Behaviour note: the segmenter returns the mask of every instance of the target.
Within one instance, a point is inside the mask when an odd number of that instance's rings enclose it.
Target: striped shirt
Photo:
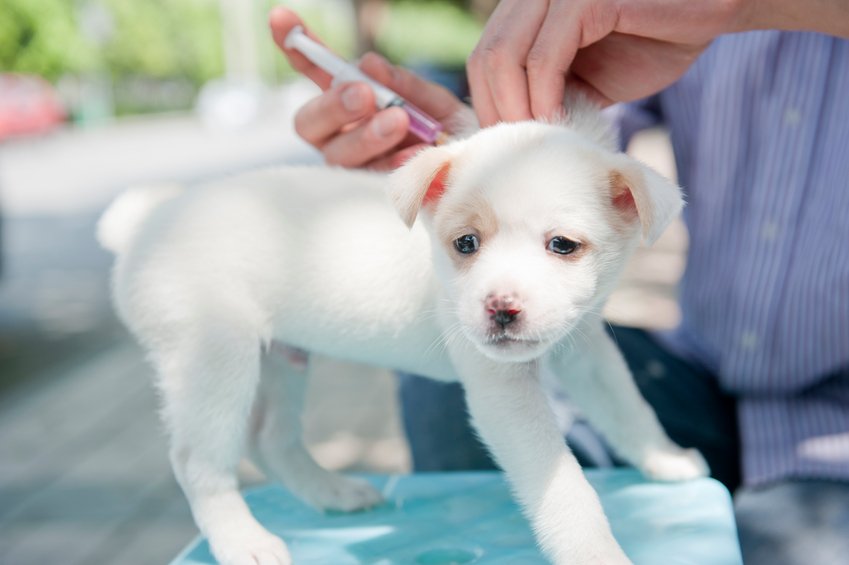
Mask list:
[[[682,79],[653,98],[622,106],[619,118],[625,140],[637,129],[662,122],[669,128],[679,175],[688,203],[683,216],[691,235],[688,262],[681,284],[682,322],[677,329],[659,337],[672,351],[701,364],[715,373],[723,389],[737,396],[744,480],[749,485],[793,477],[849,479],[849,41],[813,33],[765,31],[724,36],[716,40]]]

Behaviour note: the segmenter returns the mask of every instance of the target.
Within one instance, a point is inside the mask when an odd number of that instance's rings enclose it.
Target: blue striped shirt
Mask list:
[[[624,106],[620,117],[623,136],[662,120],[669,128],[679,175],[688,203],[683,216],[691,235],[688,262],[681,284],[682,321],[678,328],[660,338],[675,352],[713,370],[725,390],[737,396],[744,479],[750,485],[791,477],[849,479],[849,41],[813,33],[765,31],[725,36],[717,39],[681,80],[653,98]]]

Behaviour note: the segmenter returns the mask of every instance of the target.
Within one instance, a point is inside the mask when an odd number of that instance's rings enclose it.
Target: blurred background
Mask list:
[[[94,241],[94,222],[111,199],[127,186],[158,180],[195,182],[243,170],[280,163],[321,163],[320,157],[293,134],[292,116],[317,90],[294,73],[276,51],[267,30],[266,17],[274,2],[261,0],[0,0],[0,427],[0,564],[164,563],[196,534],[187,506],[171,474],[147,364],[111,312],[108,279],[110,258]],[[373,49],[459,92],[464,90],[463,66],[496,0],[295,0],[281,3],[295,9],[331,48],[349,58]],[[332,469],[401,474],[409,469],[409,458],[398,415],[394,377],[390,372],[319,359],[310,390],[305,426],[309,447],[321,463]],[[608,308],[608,316],[623,324],[661,327],[676,324],[675,284],[683,268],[684,230],[678,224],[651,250],[641,251]],[[675,174],[664,131],[651,131],[637,138],[630,150],[668,174]],[[246,463],[242,471],[248,485],[263,478]]]

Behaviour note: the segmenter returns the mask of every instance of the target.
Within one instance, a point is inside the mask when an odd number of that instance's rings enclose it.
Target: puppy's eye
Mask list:
[[[548,250],[554,253],[562,255],[568,255],[574,252],[580,247],[580,243],[561,236],[557,236],[548,241],[547,248]]]
[[[472,234],[467,234],[457,238],[454,242],[455,247],[461,254],[470,254],[476,252],[479,247],[479,240],[477,236]]]

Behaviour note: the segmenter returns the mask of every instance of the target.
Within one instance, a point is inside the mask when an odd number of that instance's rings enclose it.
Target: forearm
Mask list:
[[[743,31],[765,29],[774,29],[792,31],[813,31],[844,38],[849,38],[849,0],[742,0],[740,14],[733,31]]]

